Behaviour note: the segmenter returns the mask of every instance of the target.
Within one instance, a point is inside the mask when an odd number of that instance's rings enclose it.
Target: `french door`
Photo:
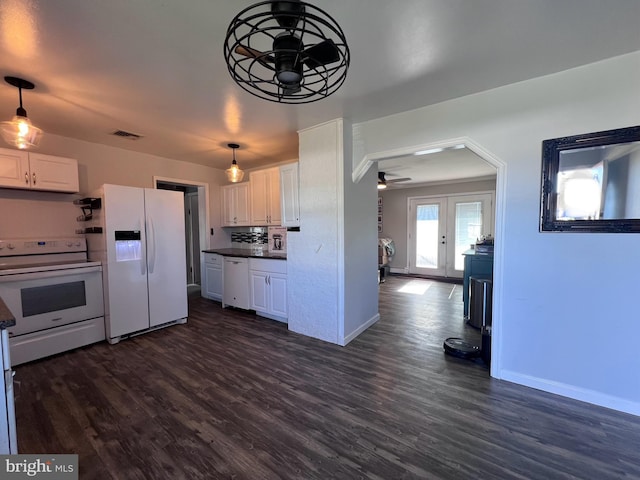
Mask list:
[[[436,276],[461,278],[463,276],[464,260],[463,254],[482,235],[493,234],[493,193],[483,193],[457,196],[437,197],[421,197],[409,198],[409,229],[408,233],[409,245],[409,273]]]

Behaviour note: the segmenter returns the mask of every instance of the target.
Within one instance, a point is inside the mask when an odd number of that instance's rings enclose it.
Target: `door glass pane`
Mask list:
[[[464,266],[464,257],[462,253],[469,249],[471,245],[475,243],[477,239],[482,233],[482,201],[472,202],[456,203],[455,216],[455,270],[463,270]]]
[[[439,215],[439,204],[433,204],[431,205],[418,205],[416,209],[416,252],[415,265],[419,268],[438,268],[438,237]]]

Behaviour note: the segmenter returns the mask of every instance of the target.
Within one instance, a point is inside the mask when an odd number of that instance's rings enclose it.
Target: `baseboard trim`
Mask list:
[[[345,346],[380,319],[380,314],[378,313],[370,319],[355,330],[344,338],[344,341],[339,345]]]
[[[266,318],[277,321],[283,323],[288,323],[288,319],[285,317],[269,314],[270,313],[256,311],[256,315],[261,317]]]
[[[522,374],[508,370],[501,370],[499,378],[518,384],[581,401],[630,414],[640,416],[640,403],[605,394],[592,390],[582,388],[562,383]]]
[[[401,274],[408,274],[409,272],[408,268],[392,268],[394,267],[390,268],[390,273]]]

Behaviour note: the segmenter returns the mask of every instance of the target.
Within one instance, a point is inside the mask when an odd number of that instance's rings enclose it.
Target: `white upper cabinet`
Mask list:
[[[0,184],[2,187],[19,188],[30,188],[29,156],[27,152],[19,150],[0,149]]]
[[[251,196],[251,225],[256,226],[277,225],[281,225],[280,186],[280,169],[277,167],[250,172]]]
[[[249,206],[249,182],[234,184],[221,187],[222,193],[222,226],[246,226],[250,225]]]
[[[79,192],[78,164],[75,159],[9,149],[0,149],[0,187],[16,188],[73,193]]]
[[[298,162],[280,167],[280,188],[281,200],[282,226],[291,227],[296,227],[300,226],[299,188],[298,173]]]
[[[73,159],[35,153],[30,153],[29,158],[31,174],[32,188],[36,189],[53,191],[70,192],[74,193],[79,191],[79,182],[77,161]]]

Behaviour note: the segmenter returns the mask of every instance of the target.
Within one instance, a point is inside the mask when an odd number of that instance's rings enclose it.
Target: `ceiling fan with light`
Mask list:
[[[392,185],[392,184],[410,181],[413,180],[409,177],[394,178],[387,180],[386,175],[394,176],[394,174],[382,172],[380,170],[378,173],[378,178],[377,189],[385,189],[388,185]]]
[[[344,34],[337,22],[321,9],[300,0],[262,1],[241,11],[232,21],[227,32],[224,48],[225,59],[231,76],[243,89],[260,98],[281,103],[309,103],[327,97],[336,91],[344,82],[350,61],[349,51]]]

